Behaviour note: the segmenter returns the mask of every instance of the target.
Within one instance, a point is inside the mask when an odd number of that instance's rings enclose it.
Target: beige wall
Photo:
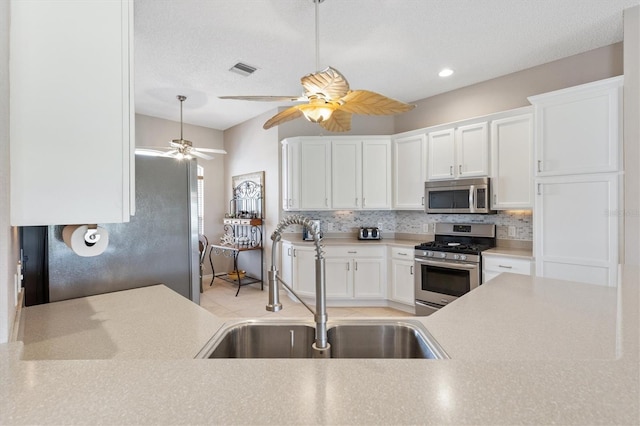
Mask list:
[[[624,73],[625,77],[624,84],[624,147],[625,193],[624,198],[625,206],[623,219],[624,223],[625,242],[624,251],[624,263],[640,265],[640,111],[640,6],[625,10],[624,19]]]
[[[395,117],[395,134],[407,131],[484,115],[529,105],[526,97],[623,74],[623,53],[622,42],[562,59],[459,89],[448,92],[415,102],[417,106],[414,110]]]
[[[266,283],[266,271],[271,264],[271,243],[270,236],[278,220],[280,202],[280,154],[278,128],[273,128],[266,131],[262,128],[263,123],[273,115],[275,111],[259,116],[226,130],[224,134],[225,148],[229,154],[225,161],[225,195],[224,199],[228,203],[232,196],[231,180],[233,176],[256,172],[264,171],[265,179],[265,200],[263,244],[264,248],[264,278]],[[242,252],[239,258],[239,268],[253,274],[259,274],[260,252]],[[228,270],[234,269],[228,264]]]
[[[14,277],[19,256],[19,245],[17,228],[10,227],[9,214],[9,173],[10,169],[9,158],[9,2],[3,0],[0,4],[0,344],[9,340],[15,316],[16,309],[14,305],[15,293]]]
[[[225,204],[221,201],[225,199],[224,164],[224,155],[215,154],[213,160],[204,160],[198,159],[198,164],[204,168],[204,218],[204,231],[210,242],[218,241],[222,232],[222,220],[225,210]],[[136,143],[137,147],[150,146],[167,146],[170,140],[180,138],[180,126],[179,122],[136,114]],[[223,132],[218,130],[188,124],[184,124],[183,129],[184,138],[191,141],[196,147],[205,148],[224,149]],[[208,260],[204,264],[204,273],[208,275],[211,271]]]

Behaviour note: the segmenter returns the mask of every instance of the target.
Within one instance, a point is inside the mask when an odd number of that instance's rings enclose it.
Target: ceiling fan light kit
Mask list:
[[[334,132],[345,132],[351,130],[351,118],[353,114],[366,115],[391,115],[403,113],[416,107],[371,91],[363,90],[352,91],[345,77],[333,67],[328,67],[323,70],[303,76],[300,80],[304,90],[302,97],[288,96],[221,96],[220,99],[228,99],[262,101],[306,101],[306,104],[294,105],[280,112],[265,122],[262,128],[267,129],[304,116],[308,121],[318,124],[326,130]],[[316,69],[319,70],[319,24],[318,5],[325,0],[311,0],[315,5],[316,49]]]

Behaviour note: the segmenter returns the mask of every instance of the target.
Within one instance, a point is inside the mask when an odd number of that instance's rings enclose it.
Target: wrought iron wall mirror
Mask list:
[[[257,218],[261,219],[264,218],[264,171],[263,171],[234,176],[232,178],[232,184],[233,196],[230,202],[229,211],[225,216],[232,218],[245,218],[252,219]]]

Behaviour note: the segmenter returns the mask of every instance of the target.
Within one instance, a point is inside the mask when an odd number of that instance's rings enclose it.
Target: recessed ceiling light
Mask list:
[[[453,70],[448,68],[445,68],[441,70],[438,75],[441,77],[446,77],[451,76],[454,72]]]

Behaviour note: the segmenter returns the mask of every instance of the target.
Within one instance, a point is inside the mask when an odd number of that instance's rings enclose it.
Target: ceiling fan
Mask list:
[[[303,116],[308,120],[318,124],[328,131],[339,132],[349,131],[351,127],[351,118],[353,114],[374,115],[391,115],[405,112],[413,109],[416,105],[411,105],[368,90],[351,90],[346,78],[332,66],[323,70],[303,76],[300,80],[304,90],[303,96],[221,96],[220,99],[231,99],[257,101],[273,101],[308,102],[305,104],[295,105],[284,110],[272,117],[263,126],[264,130]],[[319,28],[318,5],[325,0],[312,0],[315,4],[315,15],[316,69],[319,70]]]
[[[180,139],[174,139],[169,142],[169,146],[165,147],[144,147],[136,148],[136,153],[143,155],[155,156],[172,157],[179,159],[189,159],[196,157],[208,160],[214,159],[214,157],[210,155],[204,154],[204,152],[211,153],[224,154],[228,153],[223,149],[200,148],[193,147],[192,142],[183,138],[183,119],[182,106],[187,97],[179,94],[176,98],[180,101]]]

